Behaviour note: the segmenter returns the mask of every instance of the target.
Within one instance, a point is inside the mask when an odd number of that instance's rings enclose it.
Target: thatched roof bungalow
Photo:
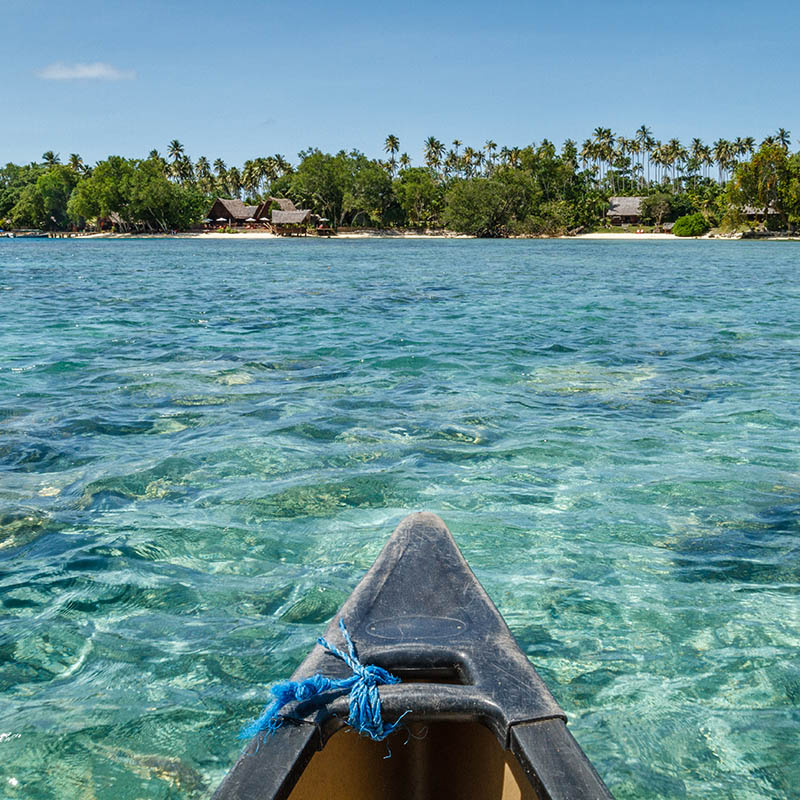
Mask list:
[[[609,198],[609,208],[607,214],[608,219],[612,222],[619,224],[638,223],[641,219],[641,203],[644,197],[639,196],[629,197],[626,196],[622,197],[613,197]]]
[[[271,197],[267,199],[272,203],[277,203],[279,206],[281,211],[293,211],[297,210],[295,205],[290,199],[286,198],[279,198]]]
[[[256,220],[261,221],[271,221],[272,207],[275,203],[281,211],[295,211],[296,208],[293,202],[287,198],[282,198],[268,197],[256,207],[256,211],[253,215]]]
[[[220,219],[224,219],[233,225],[240,225],[245,223],[248,219],[252,218],[256,219],[257,206],[253,206],[245,205],[240,199],[235,199],[217,198],[206,216],[214,222]]]
[[[288,235],[305,233],[308,225],[311,219],[311,211],[302,209],[296,210],[278,210],[272,211],[271,220],[274,231],[281,235]]]

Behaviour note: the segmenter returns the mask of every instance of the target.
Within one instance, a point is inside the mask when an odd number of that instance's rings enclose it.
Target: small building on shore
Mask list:
[[[257,219],[257,213],[258,207],[246,205],[239,199],[235,199],[217,198],[206,216],[215,224],[244,225],[248,220]]]
[[[309,224],[311,220],[311,211],[306,209],[297,209],[288,211],[280,210],[275,210],[271,212],[271,221],[274,232],[279,235],[305,235]]]
[[[777,215],[779,212],[771,205],[765,208],[757,208],[751,205],[746,205],[741,209],[741,214],[747,219],[751,221],[766,221],[768,217]]]
[[[246,205],[238,199],[217,198],[207,214],[206,224],[210,226],[220,226],[224,225],[257,227],[262,226],[280,235],[297,235],[305,233],[309,223],[313,221],[311,210],[297,209],[291,199],[268,197],[256,205]]]
[[[273,206],[278,205],[278,210],[285,211],[295,211],[296,208],[293,202],[287,198],[282,198],[268,197],[257,206],[253,217],[258,221],[262,223],[267,223],[272,221],[271,217]]]
[[[621,225],[626,224],[638,224],[641,220],[641,204],[644,197],[638,196],[622,196],[609,198],[609,208],[607,212],[607,218],[613,224]]]

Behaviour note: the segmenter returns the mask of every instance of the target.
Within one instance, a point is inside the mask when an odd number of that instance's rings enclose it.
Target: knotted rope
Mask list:
[[[344,620],[340,619],[339,626],[348,648],[348,653],[343,652],[322,637],[317,640],[326,651],[343,661],[354,672],[350,677],[343,679],[334,679],[318,674],[301,681],[282,681],[273,686],[270,691],[274,699],[264,710],[260,716],[243,728],[239,735],[241,739],[249,738],[263,732],[270,736],[282,725],[283,718],[279,711],[291,701],[306,701],[327,691],[344,690],[350,694],[347,724],[361,734],[380,742],[396,730],[405,713],[395,723],[386,725],[382,719],[379,686],[399,683],[400,679],[379,666],[362,664],[358,659],[355,646],[346,628]]]

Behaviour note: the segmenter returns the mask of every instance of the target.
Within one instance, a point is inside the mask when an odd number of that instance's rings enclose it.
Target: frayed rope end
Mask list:
[[[324,692],[334,690],[345,690],[350,693],[348,724],[360,734],[380,742],[397,729],[408,711],[392,724],[385,725],[382,720],[380,695],[377,686],[401,683],[401,679],[382,668],[374,665],[363,665],[358,659],[355,646],[346,628],[344,620],[340,619],[339,624],[348,652],[344,653],[321,636],[317,641],[326,651],[343,661],[354,673],[346,679],[331,679],[319,674],[301,681],[281,681],[269,689],[274,699],[265,708],[261,715],[243,728],[239,734],[238,739],[248,739],[260,734],[271,735],[281,726],[283,719],[280,713],[284,706],[293,701],[306,701]]]

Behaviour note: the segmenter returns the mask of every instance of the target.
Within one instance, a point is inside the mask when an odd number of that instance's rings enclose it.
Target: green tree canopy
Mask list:
[[[768,219],[770,211],[776,212],[784,221],[788,220],[790,209],[785,208],[786,190],[791,181],[791,172],[787,152],[781,144],[765,141],[749,161],[738,164],[728,188],[727,197],[730,206],[739,211],[749,206],[755,209],[765,223]]]
[[[402,170],[393,185],[395,195],[402,211],[405,221],[412,226],[429,226],[435,224],[439,221],[442,211],[444,199],[444,188],[433,176],[430,169],[417,167]]]
[[[446,196],[446,207],[444,215],[445,226],[459,232],[477,236],[494,238],[505,235],[512,218],[512,212],[515,204],[520,198],[514,186],[496,180],[484,178],[477,178],[470,180],[462,179],[455,181]]]
[[[142,224],[165,231],[172,229],[188,228],[202,219],[208,206],[208,198],[197,189],[191,186],[180,185],[170,182],[165,175],[160,161],[155,158],[136,163],[131,180],[129,201],[127,210],[129,222],[136,224]]]
[[[18,203],[25,187],[36,182],[38,178],[45,170],[44,166],[38,164],[18,165],[9,163],[0,170],[0,221],[10,216],[11,209]]]
[[[78,177],[74,171],[67,166],[55,164],[39,175],[35,182],[24,186],[15,205],[10,211],[10,216],[14,223],[21,226],[30,226],[47,230],[53,230],[65,227],[68,221],[67,207],[71,192],[78,182]]]
[[[346,162],[346,154],[342,151],[335,156],[323,153],[317,149],[301,152],[301,162],[296,171],[291,177],[290,194],[300,204],[333,221],[336,226],[341,225],[344,218],[344,196],[349,187],[349,173]]]
[[[673,207],[673,194],[666,192],[657,192],[644,198],[641,203],[640,210],[641,215],[644,220],[653,222],[657,226],[661,226],[664,220],[672,213]]]
[[[296,202],[329,219],[338,226],[349,222],[353,224],[384,224],[396,205],[392,189],[392,179],[377,161],[371,160],[357,150],[346,154],[343,150],[334,155],[323,153],[315,148],[301,153],[301,161],[295,173],[277,180],[273,185],[288,182],[288,193]]]
[[[787,159],[787,165],[786,174],[780,190],[781,194],[781,202],[788,221],[793,228],[800,224],[800,152],[794,154]]]
[[[68,212],[71,219],[78,221],[93,218],[105,218],[116,212],[124,220],[130,220],[131,183],[133,179],[135,161],[118,156],[112,156],[98,163],[90,176],[80,182],[73,192],[68,205]]]

